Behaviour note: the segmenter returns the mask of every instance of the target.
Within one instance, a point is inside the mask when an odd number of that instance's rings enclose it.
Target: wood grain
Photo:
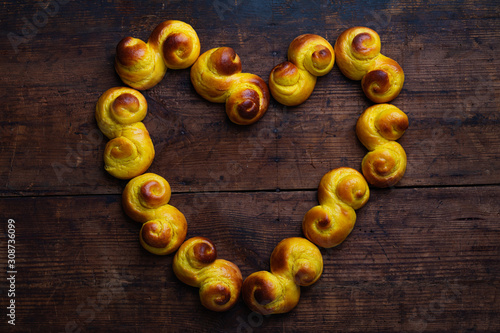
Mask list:
[[[102,154],[106,142],[97,130],[93,114],[97,98],[107,89],[122,84],[113,69],[114,47],[121,38],[132,35],[145,39],[163,17],[175,17],[191,23],[199,34],[203,50],[223,45],[234,47],[242,59],[244,70],[260,75],[266,80],[271,68],[285,59],[288,44],[298,33],[313,32],[326,36],[332,44],[343,28],[370,23],[381,35],[383,52],[400,62],[406,73],[405,87],[394,103],[410,116],[410,128],[400,142],[407,149],[409,160],[408,171],[400,186],[500,184],[500,141],[498,79],[500,64],[495,51],[499,44],[500,25],[494,14],[499,12],[498,6],[477,2],[466,6],[446,5],[429,8],[422,3],[364,7],[359,17],[353,17],[349,10],[358,5],[350,3],[346,8],[314,1],[304,8],[293,2],[242,4],[225,11],[222,20],[212,5],[185,5],[172,1],[167,8],[159,9],[160,3],[145,7],[118,2],[98,11],[93,6],[72,2],[62,6],[58,15],[52,16],[31,42],[22,44],[17,55],[6,37],[0,41],[0,49],[5,58],[0,68],[4,74],[0,79],[4,109],[0,119],[2,126],[1,195],[36,195],[72,193],[119,194],[124,183],[109,177],[103,169]],[[336,66],[330,74],[319,79],[316,89],[310,99],[298,107],[286,108],[273,101],[265,117],[254,126],[242,127],[228,122],[222,106],[205,101],[195,93],[189,79],[189,70],[170,71],[159,85],[145,92],[150,112],[144,121],[154,140],[157,155],[150,170],[167,176],[176,192],[198,192],[215,187],[219,190],[235,190],[314,189],[320,176],[334,167],[349,166],[358,169],[365,150],[358,142],[353,129],[358,115],[371,104],[363,95],[359,83],[345,79]],[[29,5],[18,7],[3,5],[16,14],[2,22],[5,31],[21,32],[24,18],[38,9]]]
[[[500,7],[496,2],[480,0],[454,2],[430,1],[244,1],[158,1],[138,2],[123,0],[97,2],[65,1],[48,0],[39,2],[9,1],[0,2],[0,97],[3,105],[0,114],[0,210],[1,214],[0,265],[6,267],[7,219],[16,219],[16,327],[0,320],[0,332],[330,332],[500,332],[500,202],[500,57]],[[149,254],[138,244],[139,225],[124,215],[119,198],[126,183],[105,173],[102,157],[106,141],[98,130],[93,114],[97,100],[106,89],[123,84],[113,69],[115,47],[123,37],[132,36],[146,40],[155,26],[166,19],[178,19],[189,23],[197,30],[203,51],[220,46],[231,46],[239,54],[245,72],[255,73],[267,81],[271,68],[285,60],[289,43],[300,33],[317,33],[333,43],[343,30],[358,25],[375,29],[382,38],[382,53],[398,61],[405,71],[405,86],[393,103],[409,115],[410,127],[399,141],[408,153],[408,171],[396,188],[372,191],[368,204],[358,212],[356,228],[341,246],[323,251],[325,272],[315,285],[303,289],[300,304],[289,314],[264,317],[249,311],[241,300],[230,312],[216,314],[201,307],[197,289],[182,284],[171,272],[172,256],[160,257]],[[323,174],[341,165],[358,169],[366,151],[356,138],[354,128],[358,115],[372,103],[362,94],[360,83],[346,79],[335,65],[331,73],[318,79],[315,91],[303,105],[287,108],[272,100],[266,116],[248,128],[234,125],[226,117],[223,105],[210,103],[196,94],[189,80],[189,70],[169,70],[161,83],[144,93],[150,110],[144,122],[155,144],[156,156],[150,170],[165,177],[174,189],[171,203],[185,213],[188,221],[188,237],[205,236],[215,242],[220,257],[236,262],[245,277],[255,271],[269,269],[269,255],[282,238],[301,235],[300,221],[307,210],[316,204],[316,189]],[[7,307],[5,273],[1,273],[0,306]]]
[[[20,324],[14,331],[25,332],[26,322],[43,331],[63,331],[66,323],[73,323],[84,331],[100,330],[105,327],[124,332],[170,331],[235,331],[246,327],[257,331],[326,331],[333,327],[347,331],[415,332],[421,327],[429,331],[495,331],[500,329],[497,313],[499,306],[500,264],[498,187],[476,187],[375,190],[367,205],[359,211],[355,229],[342,246],[322,251],[326,267],[321,279],[310,288],[302,288],[301,300],[296,309],[285,315],[262,317],[251,313],[241,301],[227,313],[217,314],[204,309],[199,302],[197,289],[184,285],[173,276],[171,266],[172,256],[155,256],[142,249],[138,241],[139,224],[124,216],[118,195],[2,199],[0,208],[16,220],[18,252],[17,298]],[[315,191],[283,192],[186,194],[174,194],[170,202],[185,213],[189,226],[188,237],[203,235],[215,242],[220,257],[236,262],[245,277],[255,271],[269,269],[269,255],[282,238],[301,235],[300,222],[304,213],[316,203]],[[35,213],[27,216],[26,209]]]

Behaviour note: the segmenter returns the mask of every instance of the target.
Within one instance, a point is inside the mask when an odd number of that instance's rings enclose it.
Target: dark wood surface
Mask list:
[[[63,0],[56,8],[53,0],[45,13],[42,5],[26,1],[7,1],[0,4],[1,133],[0,178],[1,246],[0,331],[27,332],[302,332],[306,331],[429,332],[500,332],[500,5],[490,1],[441,2],[437,1],[237,1],[104,1],[96,3]],[[314,286],[303,288],[299,306],[288,314],[263,317],[251,312],[242,302],[226,313],[212,313],[201,306],[196,289],[178,282],[171,269],[172,256],[158,257],[143,250],[138,241],[139,225],[124,215],[119,198],[126,183],[105,173],[102,156],[106,140],[98,131],[93,112],[97,99],[106,89],[123,84],[113,70],[114,49],[121,38],[131,36],[146,39],[155,26],[166,19],[178,19],[192,24],[200,37],[202,51],[219,46],[232,46],[242,59],[243,70],[267,78],[273,66],[285,60],[289,43],[300,33],[317,33],[333,43],[343,29],[361,24],[375,29],[382,38],[382,53],[398,61],[405,71],[405,86],[394,104],[408,114],[411,126],[399,141],[408,153],[408,173],[394,189],[373,189],[368,204],[360,210],[354,231],[340,247],[322,251],[325,263],[324,275]],[[229,123],[222,106],[205,101],[195,93],[189,79],[189,70],[169,70],[160,84],[144,93],[150,107],[145,122],[155,144],[156,156],[150,171],[166,177],[173,189],[172,203],[187,216],[189,236],[206,236],[216,244],[220,257],[236,262],[245,277],[257,270],[268,270],[270,252],[282,238],[301,235],[300,221],[307,210],[316,204],[316,189],[323,174],[341,165],[358,169],[366,151],[356,138],[354,127],[359,114],[372,103],[363,94],[359,83],[346,79],[335,66],[331,73],[319,79],[311,98],[298,107],[285,107],[272,100],[267,114],[255,125],[244,127]],[[7,219],[16,220],[16,326],[7,325]],[[16,46],[14,35],[25,39]]]

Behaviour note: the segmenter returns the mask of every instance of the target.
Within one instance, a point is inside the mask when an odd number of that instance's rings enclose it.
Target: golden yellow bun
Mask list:
[[[322,177],[318,190],[318,200],[320,205],[314,207],[307,212],[304,216],[302,226],[304,234],[308,239],[317,245],[323,247],[328,248],[336,246],[343,242],[353,229],[356,219],[356,215],[355,210],[364,206],[369,198],[369,187],[363,176],[357,171],[350,168],[342,167],[330,171]]]
[[[168,204],[171,196],[171,189],[169,184],[165,178],[153,173],[146,173],[129,181],[124,190],[122,196],[122,203],[124,210],[129,217],[138,222],[143,223],[156,218],[156,211],[161,207]]]
[[[129,217],[138,222],[143,223],[139,235],[141,245],[152,254],[165,255],[172,253],[179,248],[185,239],[187,232],[187,223],[183,214],[176,208],[168,204],[171,196],[171,191],[169,183],[162,177],[153,173],[147,173],[134,178],[128,182],[124,190],[122,196],[122,205],[124,210]]]
[[[217,252],[214,244],[208,239],[201,237],[194,237],[184,242],[179,249],[173,259],[173,269],[175,274],[182,282],[192,286],[200,288],[199,294],[202,305],[211,310],[220,312],[225,311],[233,307],[239,298],[242,284],[242,276],[238,267],[233,263],[223,259],[217,259]]]
[[[335,62],[335,53],[330,43],[322,37],[314,34],[304,34],[295,38],[290,45],[288,51],[288,61],[279,64],[272,69],[269,78],[269,86],[272,96],[280,103],[289,106],[299,105],[309,98],[313,91],[316,83],[317,76],[323,76],[330,72]]]
[[[380,53],[381,47],[380,37],[374,30],[364,27],[354,27],[344,31],[338,38],[334,47],[337,64],[342,73],[349,78],[353,80],[362,80],[362,88],[367,97],[375,103],[383,103],[391,101],[399,95],[404,83],[404,74],[402,69],[397,62],[385,56]]]
[[[242,296],[244,301],[251,310],[266,315],[284,313],[291,311],[298,303],[300,298],[300,287],[291,280],[279,275],[275,275],[267,271],[259,271],[251,274],[244,280],[242,290]]]
[[[309,210],[305,215],[303,221],[303,230],[304,234],[307,238],[318,246],[328,248],[336,246],[343,242],[353,229],[356,219],[356,215],[353,209],[346,208],[344,205],[334,204],[329,206],[325,205],[318,205]]]
[[[170,205],[166,205],[157,211],[157,218],[146,222],[142,225],[140,232],[140,243],[145,249],[154,254],[161,255],[166,255],[172,253],[179,248],[186,236],[187,230],[187,224],[184,215],[174,207]]]
[[[99,129],[111,140],[107,143],[104,153],[105,170],[115,177],[122,179],[129,179],[137,176],[145,172],[151,164],[155,155],[154,146],[147,130],[142,122],[147,112],[147,103],[143,95],[139,92],[133,89],[125,87],[116,87],[107,90],[104,94],[101,95],[97,103],[95,115]]]
[[[298,304],[300,296],[300,286],[308,286],[316,282],[321,276],[323,269],[323,261],[322,256],[318,248],[308,240],[298,237],[283,239],[275,248],[271,254],[270,265],[271,272],[263,271],[256,272],[247,277],[243,283],[242,292],[243,299],[251,310],[264,314],[270,314],[285,313],[290,311]]]
[[[169,20],[158,25],[151,34],[147,43],[132,37],[126,37],[119,42],[116,49],[115,68],[122,81],[133,88],[141,90],[149,89],[161,81],[165,74],[167,68],[174,69],[182,69],[187,68],[195,62],[200,53],[200,41],[194,29],[188,24],[181,21]]]
[[[246,73],[241,73],[241,62],[239,57],[232,48],[226,47],[222,47],[212,49],[202,54],[191,68],[191,81],[196,91],[204,98],[211,102],[220,103],[226,103],[226,112],[230,120],[235,123],[241,125],[249,125],[259,120],[265,113],[269,105],[269,101],[270,97],[268,88],[265,82],[257,75]]]
[[[356,132],[358,137],[361,142],[370,152],[363,158],[362,165],[362,170],[363,174],[369,183],[378,187],[388,187],[393,186],[400,181],[406,171],[407,159],[406,153],[401,145],[394,141],[400,138],[408,127],[409,123],[407,115],[398,108],[389,104],[379,104],[367,108],[358,119],[356,126]]]

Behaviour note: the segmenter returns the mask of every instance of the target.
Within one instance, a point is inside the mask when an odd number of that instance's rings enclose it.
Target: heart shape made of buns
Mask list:
[[[240,125],[249,125],[259,120],[267,111],[271,94],[281,105],[294,106],[303,103],[311,96],[319,76],[328,74],[336,62],[342,73],[352,80],[361,80],[362,88],[368,98],[376,103],[385,103],[398,96],[403,86],[404,74],[398,63],[380,53],[381,46],[379,34],[369,28],[355,27],[342,32],[333,46],[321,36],[310,34],[300,35],[291,42],[288,51],[288,60],[274,67],[269,76],[269,88],[259,76],[242,72],[241,60],[234,50],[228,47],[213,48],[200,55],[200,42],[196,32],[188,23],[170,20],[161,23],[154,30],[146,43],[136,38],[128,37],[121,40],[116,49],[115,68],[122,81],[131,87],[114,87],[102,94],[97,102],[95,115],[98,127],[109,139],[104,152],[105,169],[113,176],[122,179],[130,179],[122,194],[122,206],[128,216],[141,224],[139,235],[140,244],[148,251],[157,255],[166,255],[176,252],[173,261],[173,271],[180,281],[198,288],[202,305],[213,311],[226,311],[236,304],[241,294],[250,309],[262,314],[286,313],[292,310],[299,302],[301,286],[310,286],[319,279],[323,271],[323,257],[318,247],[328,248],[340,245],[352,231],[356,220],[356,210],[364,206],[371,195],[368,183],[376,187],[390,187],[399,182],[406,171],[407,157],[403,147],[397,141],[408,127],[408,116],[395,106],[388,104],[377,104],[365,109],[356,123],[356,133],[359,140],[369,151],[362,160],[361,173],[352,168],[342,167],[330,171],[323,176],[318,187],[318,205],[306,212],[302,221],[303,237],[286,238],[277,244],[270,257],[270,271],[253,272],[244,281],[238,265],[224,259],[218,259],[215,244],[207,238],[195,237],[185,240],[187,233],[186,217],[176,208],[169,204],[171,189],[167,179],[152,173],[145,173],[153,161],[155,153],[153,143],[142,121],[147,113],[147,102],[143,95],[135,89],[149,89],[161,81],[167,69],[184,69],[191,66],[190,77],[194,88],[200,96],[211,102],[225,103],[227,116],[233,122]]]

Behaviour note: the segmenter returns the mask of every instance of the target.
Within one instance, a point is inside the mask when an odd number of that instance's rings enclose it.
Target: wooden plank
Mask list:
[[[321,279],[312,287],[304,288],[299,306],[289,314],[264,317],[252,314],[242,302],[228,312],[219,314],[205,310],[199,303],[197,290],[178,281],[171,271],[172,256],[161,257],[150,254],[140,247],[138,240],[139,225],[124,216],[118,195],[34,197],[0,198],[1,220],[14,219],[16,224],[16,305],[16,327],[9,327],[11,332],[42,331],[99,331],[111,329],[118,332],[245,331],[263,332],[316,331],[378,331],[388,332],[443,331],[461,332],[471,330],[484,332],[500,330],[498,311],[500,307],[500,239],[498,186],[374,190],[368,204],[358,211],[358,220],[353,232],[342,245],[334,249],[322,250],[325,266]],[[245,277],[257,270],[269,270],[269,254],[282,238],[301,235],[300,222],[305,212],[316,203],[316,191],[276,192],[174,194],[170,202],[186,214],[189,226],[188,236],[207,236],[215,242],[220,257],[236,262]],[[6,223],[2,223],[2,253],[6,254]],[[2,254],[0,263],[5,267],[6,257]]]
[[[400,2],[360,4],[351,1],[342,5],[313,1],[306,5],[288,1],[227,3],[227,9],[216,10],[215,3],[156,2],[146,6],[117,2],[104,3],[102,9],[94,4],[71,2],[63,6],[30,41],[19,46],[19,53],[15,54],[7,37],[0,39],[2,100],[3,110],[0,117],[2,143],[0,161],[0,195],[119,194],[125,183],[107,175],[101,166],[105,140],[99,136],[93,115],[96,99],[108,88],[121,84],[112,67],[115,46],[122,37],[130,35],[146,38],[157,23],[164,19],[173,17],[191,22],[200,36],[203,50],[222,45],[233,46],[241,56],[244,70],[261,75],[265,80],[272,66],[284,60],[289,42],[299,33],[311,32],[324,35],[333,43],[340,32],[348,26],[365,24],[377,29],[382,37],[382,51],[400,62],[407,74],[403,93],[393,102],[410,115],[410,129],[400,141],[407,151],[409,159],[408,170],[400,185],[404,187],[446,185],[500,184],[499,70],[500,61],[495,52],[500,43],[499,7],[484,0],[463,4],[441,4],[430,6],[420,2]],[[244,128],[228,123],[222,106],[207,102],[196,95],[189,81],[188,70],[169,71],[164,81],[145,93],[149,104],[149,113],[145,121],[155,143],[157,154],[151,170],[167,177],[177,192],[294,189],[315,189],[321,176],[333,167],[348,166],[358,169],[365,150],[356,139],[353,128],[358,116],[370,103],[362,94],[359,83],[346,80],[336,66],[330,75],[319,79],[315,92],[307,102],[295,108],[286,108],[273,101],[266,116],[254,126]],[[1,31],[21,33],[25,17],[30,21],[39,8],[32,4],[3,3],[4,13],[0,25]]]
[[[330,2],[324,1],[228,1],[195,2],[174,0],[149,2],[109,1],[97,4],[69,1],[44,18],[42,3],[8,1],[0,3],[0,56],[2,111],[0,115],[0,209],[3,221],[16,219],[16,283],[17,325],[13,327],[0,320],[0,331],[58,331],[179,332],[194,331],[280,332],[329,331],[436,332],[499,331],[500,239],[498,196],[500,192],[499,64],[500,6],[491,0],[455,3],[411,1]],[[193,24],[202,42],[202,50],[224,45],[233,47],[241,57],[244,70],[266,78],[271,68],[285,59],[289,42],[300,33],[318,33],[333,43],[342,30],[355,25],[366,25],[381,33],[383,53],[397,60],[407,73],[402,95],[393,102],[410,116],[410,128],[400,141],[407,151],[409,163],[406,175],[396,189],[374,190],[367,206],[358,211],[358,224],[345,243],[334,249],[324,250],[325,273],[314,286],[302,289],[302,298],[297,308],[288,314],[266,317],[251,313],[241,301],[228,313],[217,314],[207,311],[199,303],[197,290],[180,283],[171,272],[172,256],[156,257],[141,249],[137,237],[139,225],[123,215],[119,197],[126,182],[111,178],[102,168],[103,139],[97,131],[93,113],[96,100],[107,88],[122,84],[113,69],[114,48],[120,39],[130,35],[145,39],[158,23],[173,17]],[[316,188],[322,175],[333,167],[348,166],[358,169],[365,150],[355,138],[354,127],[358,115],[371,104],[362,94],[359,83],[347,80],[335,66],[331,74],[319,79],[316,90],[306,104],[288,109],[272,100],[267,116],[251,127],[238,127],[228,122],[220,105],[212,104],[197,96],[189,80],[189,70],[169,71],[162,83],[145,93],[150,109],[145,122],[155,142],[157,156],[150,170],[168,178],[175,193],[170,202],[184,212],[189,222],[188,237],[202,235],[214,240],[220,256],[238,263],[244,277],[257,270],[268,269],[269,253],[282,238],[301,235],[300,221],[305,212],[316,203]],[[7,35],[12,32],[22,35],[38,18],[38,25],[16,53]],[[2,223],[1,252],[6,254],[6,223]],[[1,255],[0,262],[6,268],[7,255]]]

